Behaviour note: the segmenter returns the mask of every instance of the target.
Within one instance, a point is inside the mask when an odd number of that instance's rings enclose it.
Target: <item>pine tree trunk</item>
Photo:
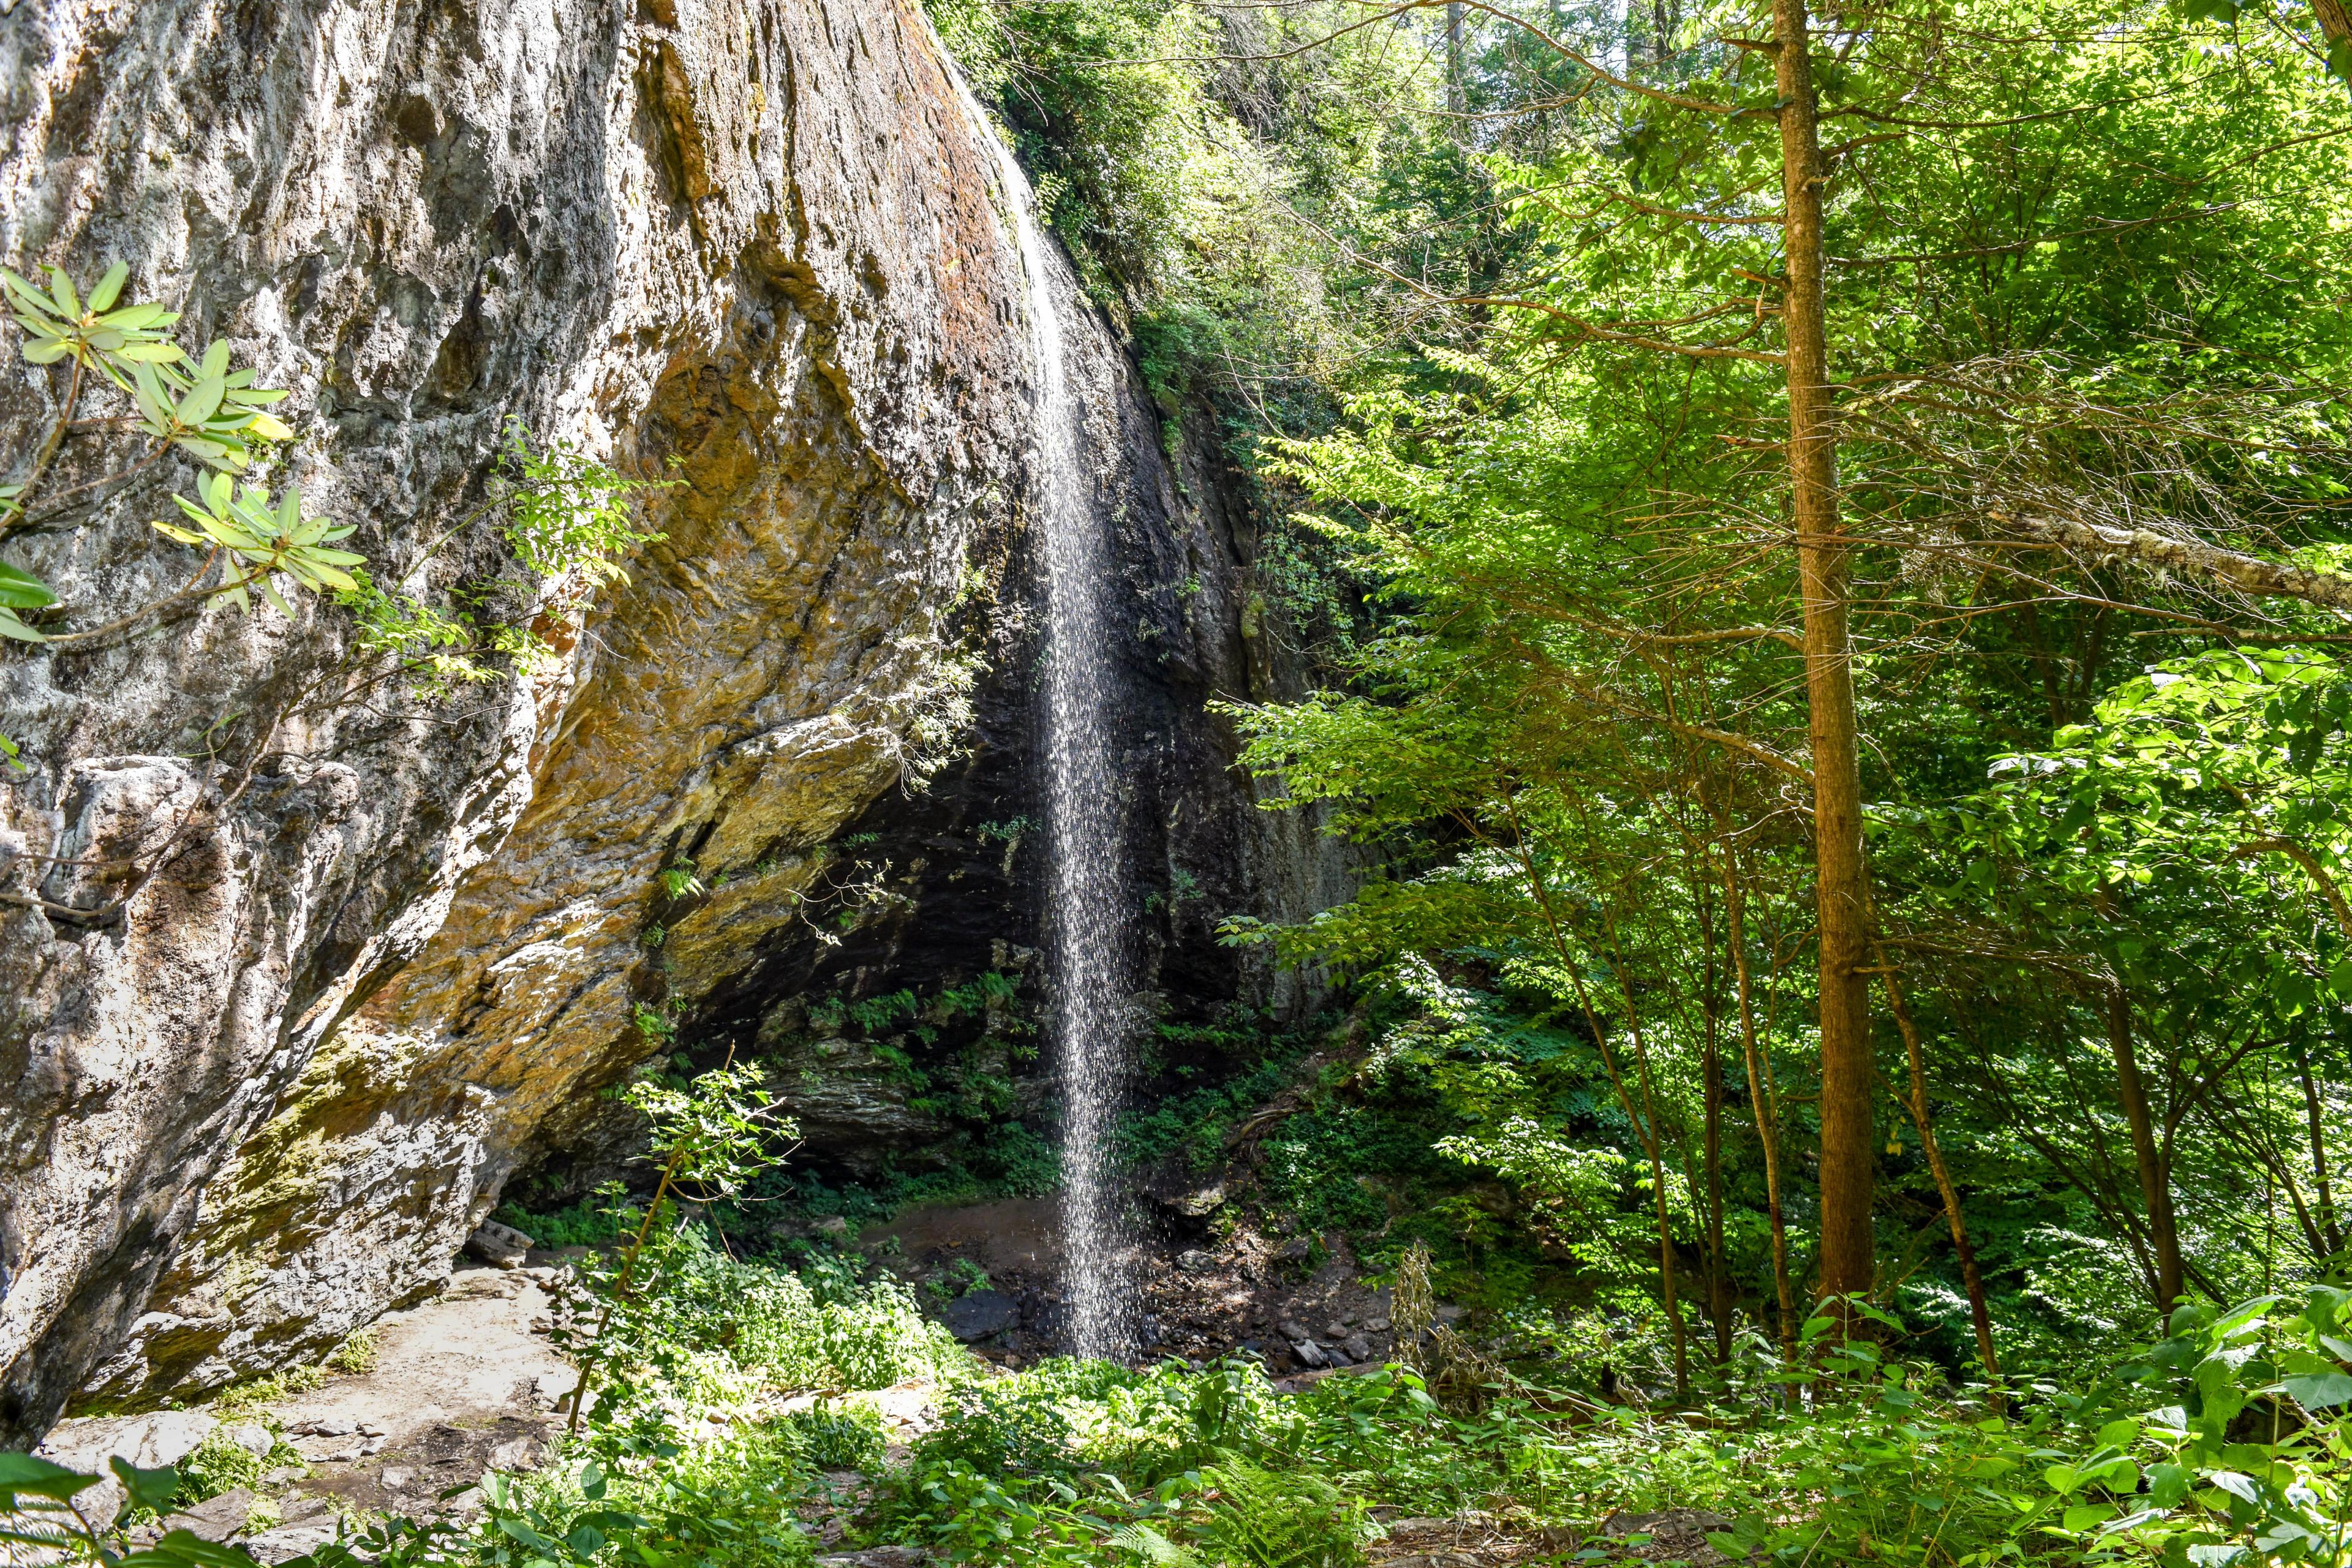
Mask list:
[[[1782,296],[1795,532],[1801,575],[1814,805],[1820,944],[1821,1127],[1821,1291],[1826,1296],[1869,1293],[1874,1284],[1873,1087],[1874,1067],[1865,960],[1868,934],[1855,706],[1847,617],[1849,545],[1842,532],[1835,486],[1835,416],[1830,394],[1824,320],[1822,205],[1820,148],[1805,0],[1774,0],[1776,53],[1783,168],[1787,284]]]

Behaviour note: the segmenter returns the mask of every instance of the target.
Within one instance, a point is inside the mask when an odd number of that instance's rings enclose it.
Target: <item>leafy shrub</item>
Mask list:
[[[265,1459],[230,1438],[227,1426],[215,1427],[178,1467],[181,1481],[178,1500],[184,1507],[239,1488],[253,1488],[259,1483]]]
[[[855,1399],[824,1402],[789,1415],[788,1426],[799,1443],[801,1456],[810,1468],[820,1471],[869,1470],[880,1468],[887,1445],[880,1416],[870,1404]]]
[[[698,1350],[724,1349],[741,1367],[783,1387],[877,1389],[918,1377],[940,1378],[965,1356],[946,1331],[924,1318],[908,1289],[895,1281],[843,1287],[832,1300],[821,1300],[805,1279],[791,1271],[736,1259],[711,1247],[698,1228],[688,1227],[673,1241],[658,1319],[660,1334],[677,1344]]]
[[[543,1214],[532,1214],[512,1202],[501,1205],[492,1218],[530,1236],[542,1247],[607,1245],[618,1238],[620,1228],[612,1210],[602,1199],[583,1198],[570,1205]]]
[[[1077,1463],[1078,1412],[1083,1405],[1102,1401],[1113,1390],[1134,1382],[1136,1375],[1110,1363],[1055,1360],[1014,1375],[963,1384],[951,1392],[940,1426],[915,1447],[916,1464],[953,1463],[990,1477],[1065,1475]]]

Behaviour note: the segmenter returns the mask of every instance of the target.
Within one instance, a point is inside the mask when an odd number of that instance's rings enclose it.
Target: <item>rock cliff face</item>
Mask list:
[[[248,619],[217,607],[92,647],[0,654],[0,726],[26,750],[0,798],[0,1443],[37,1432],[80,1390],[123,1401],[212,1385],[315,1352],[434,1283],[518,1167],[604,1146],[594,1090],[668,1042],[750,1044],[790,1063],[813,1127],[849,1163],[935,1121],[825,1021],[902,989],[937,1014],[1022,984],[1036,923],[1028,697],[1036,653],[1024,502],[1033,436],[1021,279],[986,149],[914,0],[21,0],[0,16],[0,253],[10,265],[131,263],[135,294],[182,304],[184,342],[226,337],[305,431],[282,473],[394,574],[487,495],[508,420],[668,479],[625,585],[545,590],[537,624],[563,657],[539,675],[427,700],[352,654],[349,618],[318,603]],[[1216,914],[1297,912],[1334,892],[1336,869],[1290,822],[1253,814],[1205,696],[1265,692],[1280,665],[1245,607],[1249,529],[1197,450],[1172,464],[1119,344],[1085,316],[1087,434],[1135,609],[1125,736],[1143,924],[1167,994],[1285,1000],[1205,939]],[[177,587],[191,562],[144,525],[164,501],[146,481],[8,546],[87,625]],[[57,388],[16,368],[0,379],[0,434],[23,455],[52,416]],[[447,586],[497,575],[503,546],[474,526],[436,555],[428,581]],[[123,865],[158,866],[116,910]]]

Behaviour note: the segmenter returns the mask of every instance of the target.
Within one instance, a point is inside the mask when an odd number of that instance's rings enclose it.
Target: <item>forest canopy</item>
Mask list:
[[[1229,931],[1345,973],[1379,1016],[1353,1094],[1427,1120],[1438,1154],[1513,1188],[1528,1235],[1461,1263],[1508,1275],[1513,1248],[1634,1293],[1659,1317],[1680,1384],[1751,1324],[1788,1351],[1816,1300],[1856,1292],[1940,1332],[1954,1364],[2036,1363],[2150,1331],[2183,1298],[2228,1300],[2336,1268],[2352,910],[2344,895],[2347,418],[2347,44],[2335,8],[2088,4],[1736,5],[941,4],[940,22],[1040,168],[1053,221],[1137,332],[1169,405],[1211,405],[1264,489],[1269,598],[1328,676],[1303,701],[1233,707],[1252,770],[1380,868],[1359,898],[1299,927]]]

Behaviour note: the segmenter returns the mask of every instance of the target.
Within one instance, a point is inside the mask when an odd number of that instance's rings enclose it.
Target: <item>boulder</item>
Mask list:
[[[257,1458],[266,1458],[276,1447],[277,1438],[268,1428],[257,1423],[235,1425],[225,1429],[224,1436],[237,1447]]]
[[[1225,1189],[1222,1183],[1177,1195],[1166,1201],[1166,1206],[1178,1215],[1190,1218],[1202,1218],[1223,1206],[1226,1200]]]
[[[80,1506],[92,1520],[111,1523],[127,1497],[110,1468],[109,1460],[116,1457],[144,1469],[177,1465],[195,1450],[219,1424],[217,1418],[199,1411],[171,1411],[133,1416],[79,1419],[60,1423],[36,1452],[41,1458],[101,1478],[98,1486],[79,1495]]]
[[[495,1221],[485,1221],[471,1233],[465,1245],[465,1253],[500,1269],[519,1269],[523,1267],[530,1251],[535,1244],[533,1238],[520,1231]]]
[[[1020,1304],[1012,1297],[991,1289],[971,1291],[948,1304],[940,1313],[941,1320],[958,1341],[968,1343],[982,1340],[1016,1326],[1020,1320]]]
[[[162,1522],[165,1531],[184,1529],[208,1542],[223,1542],[243,1532],[254,1501],[254,1494],[247,1488],[236,1488],[219,1494],[180,1513],[168,1516]]]

